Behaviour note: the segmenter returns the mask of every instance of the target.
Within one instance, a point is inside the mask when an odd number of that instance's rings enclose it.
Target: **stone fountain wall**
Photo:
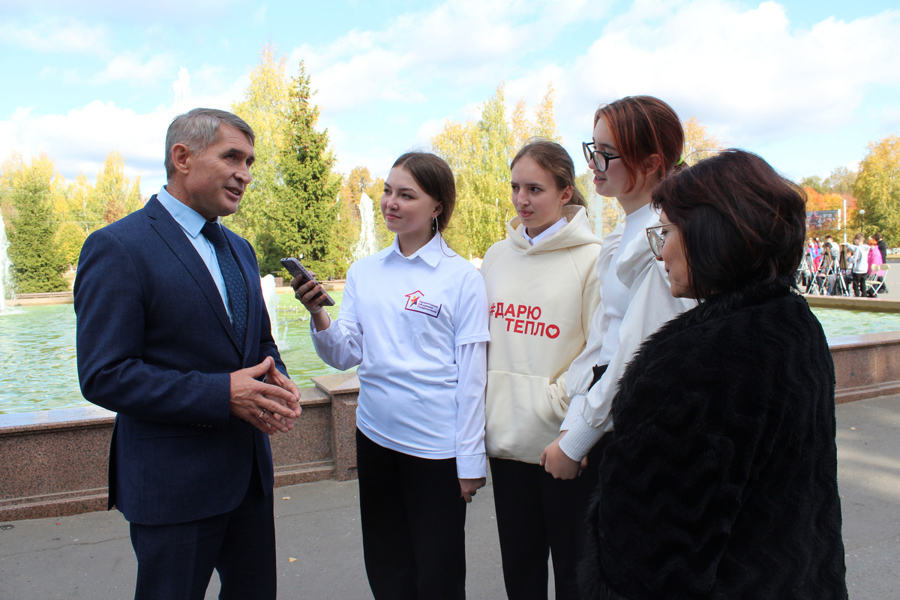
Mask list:
[[[61,516],[106,509],[108,452],[115,414],[98,407],[90,407],[0,415],[0,521]],[[355,415],[358,393],[358,381],[354,373],[312,378],[317,387],[301,389],[302,415],[289,434],[277,434],[270,437],[275,465],[275,486],[283,486],[327,479],[348,480],[356,477],[355,441]]]
[[[60,516],[105,509],[107,501],[108,446],[114,419],[114,414],[96,407],[6,415],[0,415],[0,521]],[[281,486],[326,479],[348,480],[356,477],[355,442],[355,413],[358,395],[358,381],[355,373],[313,378],[316,387],[302,389],[303,414],[290,434],[277,434],[271,437],[275,467],[275,485]],[[836,402],[840,403],[900,392],[900,332],[836,338],[831,344],[837,380]]]

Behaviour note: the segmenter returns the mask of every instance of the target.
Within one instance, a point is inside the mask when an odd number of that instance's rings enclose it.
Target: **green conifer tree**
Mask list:
[[[266,216],[272,236],[272,245],[283,256],[296,256],[321,279],[340,276],[347,267],[338,255],[339,249],[332,241],[334,225],[340,210],[339,197],[341,178],[333,172],[334,158],[328,147],[327,130],[320,132],[316,130],[319,111],[310,101],[311,96],[310,79],[301,60],[298,76],[293,81],[290,92],[290,109],[285,144],[281,151],[279,160],[284,184],[277,190],[277,201],[266,206]],[[261,269],[279,258],[268,254],[260,260]]]

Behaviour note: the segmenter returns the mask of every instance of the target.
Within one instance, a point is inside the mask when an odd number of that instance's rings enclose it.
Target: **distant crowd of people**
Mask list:
[[[876,233],[867,239],[863,233],[857,233],[850,244],[837,244],[831,235],[825,236],[821,246],[819,238],[807,238],[804,255],[798,270],[799,286],[804,291],[822,293],[829,295],[849,295],[852,289],[853,295],[859,297],[877,297],[877,293],[888,293],[888,288],[885,281],[885,274],[888,252],[887,245],[881,233]]]
[[[298,274],[290,284],[310,315],[311,338],[321,359],[340,370],[358,366],[357,461],[363,554],[371,591],[376,600],[459,600],[466,596],[466,510],[491,473],[505,588],[510,599],[547,599],[551,559],[556,599],[847,599],[835,436],[834,369],[824,332],[795,286],[806,237],[805,193],[755,154],[731,148],[687,168],[683,125],[672,107],[658,98],[634,95],[598,107],[583,151],[598,195],[616,198],[626,217],[602,242],[591,232],[573,161],[562,145],[534,139],[521,148],[510,165],[512,217],[505,238],[489,249],[479,271],[444,242],[457,200],[454,176],[446,162],[431,153],[411,152],[398,157],[386,177],[380,208],[394,243],[350,266],[339,314],[326,312],[320,283]],[[235,114],[197,108],[174,119],[165,141],[168,182],[141,210],[92,234],[84,245],[75,291],[79,377],[85,398],[118,413],[110,449],[110,500],[128,520],[138,566],[136,599],[202,599],[214,569],[221,579],[221,598],[276,598],[273,464],[269,436],[288,432],[301,417],[300,391],[290,379],[271,334],[252,246],[218,222],[238,209],[255,161],[253,130]],[[865,244],[848,245],[866,261]]]

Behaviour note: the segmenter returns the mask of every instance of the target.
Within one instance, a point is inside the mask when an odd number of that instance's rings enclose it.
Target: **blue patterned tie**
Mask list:
[[[231,306],[232,320],[238,342],[238,347],[243,351],[246,333],[248,310],[247,290],[245,282],[220,225],[216,222],[206,222],[201,230],[203,234],[215,247],[216,255],[226,287]]]

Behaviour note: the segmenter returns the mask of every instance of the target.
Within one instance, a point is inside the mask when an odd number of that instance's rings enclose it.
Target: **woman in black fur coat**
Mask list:
[[[822,328],[802,297],[791,292],[792,280],[802,254],[805,231],[805,198],[801,189],[778,175],[760,156],[730,149],[665,180],[653,193],[653,203],[662,210],[662,227],[647,230],[652,249],[666,265],[673,295],[701,299],[699,306],[673,319],[645,342],[620,382],[612,407],[615,428],[600,465],[600,483],[590,516],[593,533],[581,572],[587,598],[616,599],[843,599],[847,597],[837,477],[833,364]]]

